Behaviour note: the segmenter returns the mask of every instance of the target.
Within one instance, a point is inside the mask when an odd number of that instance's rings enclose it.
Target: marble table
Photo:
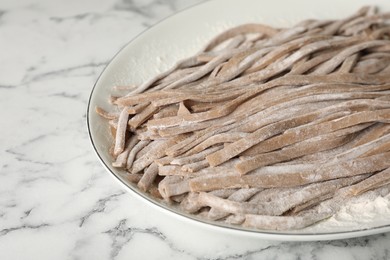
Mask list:
[[[345,240],[318,242],[280,242],[255,239],[243,239],[208,230],[194,228],[156,210],[122,188],[100,165],[89,142],[85,121],[87,101],[92,87],[98,76],[114,54],[132,38],[165,17],[201,1],[197,0],[108,0],[104,1],[84,0],[1,0],[0,5],[0,148],[0,259],[14,260],[25,259],[257,259],[390,259],[390,233]]]

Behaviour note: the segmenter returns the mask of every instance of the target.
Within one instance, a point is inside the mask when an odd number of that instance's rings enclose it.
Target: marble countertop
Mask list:
[[[174,259],[385,259],[390,259],[390,233],[345,240],[316,242],[279,242],[254,239],[244,239],[186,226],[167,215],[163,214],[126,191],[108,174],[98,161],[89,142],[85,121],[87,101],[94,82],[113,55],[131,39],[163,18],[201,1],[197,0],[108,0],[104,1],[84,0],[2,0],[0,4],[0,117],[2,121],[0,135],[0,259]]]

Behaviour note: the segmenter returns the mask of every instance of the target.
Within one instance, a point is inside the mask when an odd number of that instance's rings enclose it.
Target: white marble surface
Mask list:
[[[104,1],[82,0],[1,0],[0,5],[0,114],[1,121],[0,134],[0,259],[224,259],[390,259],[390,233],[354,239],[322,242],[277,242],[233,237],[210,231],[188,227],[185,222],[179,222],[169,216],[161,213],[127,192],[101,167],[89,143],[85,122],[87,100],[93,85],[103,68],[117,51],[140,32],[167,16],[201,1],[197,0],[108,0]]]

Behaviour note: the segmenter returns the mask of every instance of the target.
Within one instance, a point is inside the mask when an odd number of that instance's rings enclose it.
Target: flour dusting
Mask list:
[[[373,227],[377,227],[390,224],[390,194],[382,196],[370,191],[359,197],[353,199],[341,208],[337,214],[328,219],[310,227],[305,228],[304,231],[315,232],[326,232],[349,231],[373,228]]]

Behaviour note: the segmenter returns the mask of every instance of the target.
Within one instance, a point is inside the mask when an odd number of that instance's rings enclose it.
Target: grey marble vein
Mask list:
[[[16,87],[12,85],[0,85],[0,89],[11,89]]]
[[[269,246],[259,249],[252,250],[241,253],[227,255],[223,257],[211,258],[207,258],[201,257],[197,259],[201,260],[221,260],[246,259],[250,259],[255,255],[263,254],[261,253],[268,250],[275,249],[275,246]]]
[[[96,202],[92,209],[89,211],[83,216],[80,219],[79,227],[82,227],[87,220],[94,214],[104,212],[106,208],[106,204],[110,201],[111,201],[124,194],[126,193],[122,191],[123,192],[116,193],[100,199]]]
[[[12,232],[21,231],[19,230],[34,229],[32,230],[40,229],[44,227],[48,227],[49,225],[45,223],[41,223],[43,224],[36,225],[32,225],[24,224],[20,226],[7,228],[3,229],[0,229],[0,237],[3,236],[4,236]]]
[[[183,255],[191,256],[191,254],[182,249],[177,248],[174,243],[171,242],[158,228],[154,227],[146,228],[132,227],[127,224],[130,224],[127,219],[123,219],[119,221],[118,225],[104,232],[108,234],[111,238],[112,244],[110,256],[113,260],[117,256],[122,249],[124,245],[131,242],[137,234],[146,234],[154,237],[162,241],[167,244],[170,249]]]
[[[13,155],[15,159],[19,162],[25,162],[29,163],[42,165],[46,165],[50,166],[54,164],[46,161],[44,161],[34,160],[30,159],[24,154],[20,152],[15,151],[11,149],[9,149],[4,151],[7,153]]]
[[[162,13],[168,15],[178,11],[179,10],[197,3],[198,2],[171,0],[172,1],[157,0],[147,1],[143,2],[135,0],[122,0],[118,2],[113,6],[114,10],[122,11],[126,11],[132,13],[144,21],[141,23],[146,27],[150,27],[158,21],[160,16]]]
[[[53,16],[49,18],[52,22],[53,21],[60,23],[69,20],[81,20],[91,16],[95,16],[98,14],[90,13],[82,13],[78,14],[69,16],[61,17],[57,16]]]
[[[148,4],[144,6],[140,6],[136,4],[135,4],[133,0],[124,0],[114,5],[114,9],[115,9],[123,11],[129,11],[137,14],[146,18],[150,18],[154,16],[150,13],[150,7],[153,6],[153,3]]]
[[[33,208],[30,209],[25,211],[24,212],[24,216],[22,217],[23,219],[28,217],[31,213],[33,210]]]
[[[66,76],[66,74],[82,69],[89,68],[97,68],[102,67],[107,65],[109,63],[106,61],[102,62],[96,63],[93,62],[89,63],[61,69],[57,70],[51,71],[46,72],[31,76],[28,73],[23,80],[21,85],[23,85],[42,80],[43,79],[48,77],[61,76]]]
[[[6,11],[5,10],[1,10],[0,8],[0,26],[2,23],[2,19],[5,14],[6,14]]]

